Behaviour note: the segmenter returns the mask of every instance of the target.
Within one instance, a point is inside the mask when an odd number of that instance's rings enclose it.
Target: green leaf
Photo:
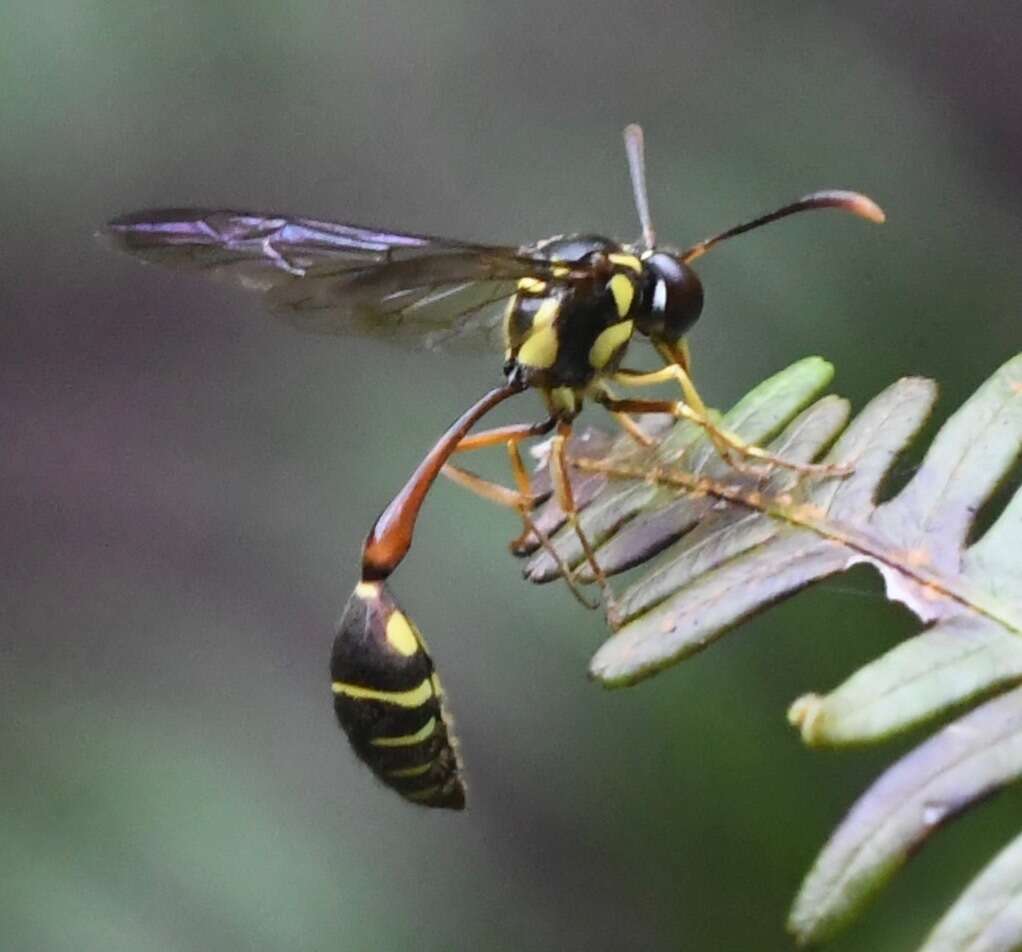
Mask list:
[[[932,932],[920,952],[1010,952],[1022,946],[1022,836],[1019,836],[1000,852],[951,907]]]
[[[807,744],[841,746],[878,741],[925,722],[945,710],[1022,680],[1022,638],[985,620],[962,615],[943,622],[893,648],[878,660],[862,667],[839,687],[823,698],[810,694],[794,702],[790,714],[792,722],[800,726]]]
[[[979,707],[947,727],[896,763],[861,797],[838,828],[811,869],[794,904],[788,926],[802,942],[819,942],[831,937],[865,904],[934,830],[965,807],[1022,776],[1022,689],[1016,689]]]
[[[1022,490],[1018,491],[978,542],[969,539],[976,514],[1017,463],[1022,445],[1022,357],[1009,360],[943,425],[910,482],[890,500],[877,502],[891,467],[927,419],[937,396],[932,381],[902,378],[871,401],[849,424],[846,400],[817,396],[830,379],[831,367],[816,357],[799,362],[756,388],[722,419],[724,428],[796,464],[817,460],[855,467],[846,478],[810,476],[779,466],[758,475],[737,471],[719,457],[705,434],[684,422],[667,429],[652,449],[623,436],[593,452],[573,451],[575,472],[593,482],[579,521],[606,576],[638,568],[637,578],[616,598],[618,628],[591,659],[591,674],[609,687],[631,685],[703,649],[743,619],[813,582],[865,562],[882,574],[888,598],[904,603],[927,628],[856,672],[828,695],[806,694],[792,705],[788,715],[809,745],[837,747],[877,742],[1011,688],[1022,680]],[[852,919],[931,832],[970,804],[1022,776],[1022,694],[1022,688],[994,698],[950,724],[892,767],[863,795],[817,859],[794,904],[789,925],[801,943],[823,941]],[[1014,907],[1022,861],[1006,852],[980,877],[932,935],[927,948],[1022,948],[1022,910]],[[559,558],[538,549],[525,567],[533,582],[557,579],[561,560],[581,582],[594,579],[575,531],[550,500],[539,514]],[[962,929],[972,930],[969,946],[953,945]]]
[[[785,371],[763,382],[743,398],[721,421],[721,425],[750,442],[759,442],[770,438],[829,384],[834,374],[833,366],[819,357],[810,357],[797,362]],[[586,502],[581,519],[585,533],[594,543],[606,540],[642,511],[656,510],[678,498],[675,490],[644,481],[607,485],[603,479],[604,489],[594,498],[576,500],[580,507]],[[667,435],[653,451],[636,455],[645,464],[679,463],[691,473],[725,477],[729,469],[697,427],[683,421]],[[525,566],[525,576],[535,582],[549,582],[560,576],[557,564],[548,552],[540,550]],[[577,536],[571,529],[562,529],[555,539],[560,557],[571,566],[579,565],[585,558]],[[601,555],[600,565],[612,573],[648,556],[645,550],[637,552],[627,548],[619,557]],[[554,502],[537,519],[543,528],[563,524],[563,515]],[[683,524],[693,525],[713,500],[704,500],[683,516]],[[631,442],[620,440],[609,447],[609,452],[620,457],[629,456],[636,449]]]

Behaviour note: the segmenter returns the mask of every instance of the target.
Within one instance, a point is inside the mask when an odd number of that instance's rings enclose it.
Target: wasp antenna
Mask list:
[[[825,208],[837,208],[876,223],[884,223],[886,216],[882,209],[871,198],[859,193],[842,190],[824,190],[809,194],[792,203],[770,213],[731,228],[694,245],[682,253],[680,258],[683,263],[688,263],[701,256],[717,243],[736,236],[790,215],[804,211]]]
[[[655,235],[650,214],[646,187],[644,153],[644,138],[641,126],[637,124],[628,124],[623,132],[627,157],[635,202],[642,230],[643,241],[646,249],[655,248]]]

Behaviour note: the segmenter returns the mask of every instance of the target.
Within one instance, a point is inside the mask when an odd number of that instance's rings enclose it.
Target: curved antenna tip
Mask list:
[[[824,190],[804,197],[798,204],[805,203],[805,207],[836,207],[856,215],[869,221],[880,224],[886,222],[886,214],[877,203],[867,196],[857,192],[841,190]]]
[[[859,213],[868,220],[878,224],[886,223],[886,213],[877,203],[865,196],[859,196],[862,200],[863,206]]]
[[[821,190],[804,196],[798,200],[775,211],[729,229],[700,242],[680,254],[680,261],[688,263],[700,257],[718,243],[796,213],[823,208],[838,208],[875,223],[882,223],[887,219],[884,211],[870,198],[860,193],[843,190]]]

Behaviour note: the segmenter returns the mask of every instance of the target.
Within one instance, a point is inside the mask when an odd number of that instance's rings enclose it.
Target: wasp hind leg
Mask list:
[[[590,602],[577,582],[573,571],[560,554],[547,534],[532,518],[531,513],[539,499],[532,491],[531,479],[521,456],[520,444],[526,438],[544,434],[554,427],[556,420],[551,418],[541,423],[532,425],[518,425],[493,429],[468,437],[459,444],[457,453],[483,448],[502,442],[506,445],[517,489],[513,490],[479,476],[461,467],[448,463],[443,468],[442,473],[454,483],[497,505],[516,510],[522,519],[523,533],[509,544],[513,552],[527,535],[533,535],[555,562],[572,595],[586,608],[593,610],[599,607],[599,602]]]
[[[541,546],[555,562],[572,595],[587,609],[593,610],[599,607],[599,603],[590,601],[580,587],[574,576],[574,572],[557,550],[550,538],[530,516],[538,498],[530,493],[513,490],[483,478],[461,467],[447,463],[442,473],[454,483],[484,499],[504,507],[516,510],[521,516],[524,530],[521,536],[510,544],[512,550],[520,539],[531,533],[539,540]]]
[[[584,594],[575,578],[575,572],[558,551],[553,542],[530,515],[537,500],[532,491],[530,477],[521,456],[520,444],[526,437],[545,434],[556,425],[557,431],[551,441],[549,463],[552,486],[558,503],[568,523],[578,538],[588,564],[599,587],[611,627],[616,629],[619,616],[617,603],[605,574],[596,557],[593,546],[581,526],[568,472],[566,444],[571,432],[571,424],[552,417],[540,424],[503,427],[473,435],[459,443],[458,452],[470,451],[503,442],[507,447],[517,488],[512,490],[449,463],[444,466],[443,473],[455,483],[496,504],[516,509],[522,518],[524,531],[522,536],[512,542],[512,548],[528,534],[533,534],[553,560],[575,598],[586,607],[592,609],[599,607],[599,602],[593,603]]]

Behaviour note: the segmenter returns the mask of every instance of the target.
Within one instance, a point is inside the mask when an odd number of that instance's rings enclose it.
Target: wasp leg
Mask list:
[[[506,445],[513,476],[519,493],[526,497],[533,497],[531,478],[522,458],[519,441],[509,441]],[[521,514],[523,525],[523,530],[519,537],[511,541],[509,547],[512,553],[519,551],[530,532],[542,541],[545,535],[537,528],[528,511],[522,510]],[[552,546],[547,546],[548,550],[557,559],[556,552]],[[570,586],[573,580],[568,574],[567,580]]]
[[[531,500],[528,505],[528,511],[535,506],[529,475],[522,461],[519,446],[522,441],[530,437],[544,435],[555,427],[557,420],[555,416],[535,424],[518,424],[495,428],[467,437],[458,444],[455,452],[467,452],[503,443],[507,446],[512,469],[520,497],[524,500]],[[516,504],[523,517],[523,534],[517,539],[512,541],[511,548],[515,551],[515,545],[530,532],[534,530],[531,519],[526,520],[526,511],[521,504]],[[491,498],[482,493],[477,493],[485,498]],[[457,481],[449,472],[445,474]]]
[[[574,597],[586,608],[595,609],[599,605],[591,602],[585,597],[574,578],[574,573],[557,551],[549,537],[531,517],[530,513],[536,502],[529,475],[521,456],[520,443],[530,437],[544,435],[554,428],[558,418],[552,417],[535,424],[518,424],[495,428],[466,437],[457,445],[456,452],[467,452],[495,445],[502,442],[506,445],[517,487],[516,492],[449,463],[443,469],[443,474],[457,484],[488,500],[517,510],[522,518],[523,534],[511,543],[512,552],[519,541],[530,533],[534,534],[542,546],[554,560]]]
[[[581,545],[586,559],[601,590],[606,608],[608,621],[612,629],[616,630],[620,625],[620,614],[617,602],[609,582],[598,561],[594,550],[580,523],[568,472],[566,444],[571,432],[571,423],[560,421],[552,441],[549,462],[552,483],[558,502]]]
[[[575,580],[573,571],[560,555],[547,534],[532,519],[530,513],[536,502],[536,497],[530,493],[512,490],[502,485],[490,481],[458,466],[447,463],[442,474],[456,484],[495,504],[516,510],[522,518],[526,533],[531,532],[538,538],[542,546],[555,561],[573,596],[587,609],[594,610],[599,607],[599,602],[591,602],[585,595]],[[517,443],[509,444],[509,450],[512,446],[517,448]]]
[[[537,498],[520,492],[484,478],[462,467],[448,463],[443,466],[442,475],[458,486],[468,490],[483,499],[505,508],[519,512],[531,510],[537,504]]]
[[[638,444],[643,447],[648,448],[656,445],[657,440],[642,429],[629,414],[622,412],[617,412],[610,410],[611,414],[619,426]],[[599,392],[612,399],[616,399],[616,395],[605,382],[600,381],[599,386]]]
[[[530,437],[546,435],[555,427],[557,420],[554,416],[543,421],[532,424],[515,424],[494,428],[464,437],[454,448],[454,452],[464,452],[471,451],[505,443],[517,443]]]
[[[690,377],[692,372],[692,365],[691,352],[686,338],[674,346],[659,341],[655,346],[658,352],[667,364],[678,364]]]
[[[805,475],[820,477],[848,476],[853,468],[840,464],[816,464],[795,462],[773,454],[718,426],[711,418],[708,410],[695,387],[689,375],[681,364],[672,362],[659,370],[648,373],[620,370],[612,378],[615,382],[628,387],[641,387],[674,380],[680,384],[685,401],[672,404],[673,409],[665,410],[666,401],[620,401],[607,398],[600,401],[614,412],[671,412],[677,417],[689,420],[703,428],[720,455],[736,470],[759,476],[766,475],[775,467],[786,468]],[[760,462],[760,466],[750,466],[742,462],[742,458]]]

